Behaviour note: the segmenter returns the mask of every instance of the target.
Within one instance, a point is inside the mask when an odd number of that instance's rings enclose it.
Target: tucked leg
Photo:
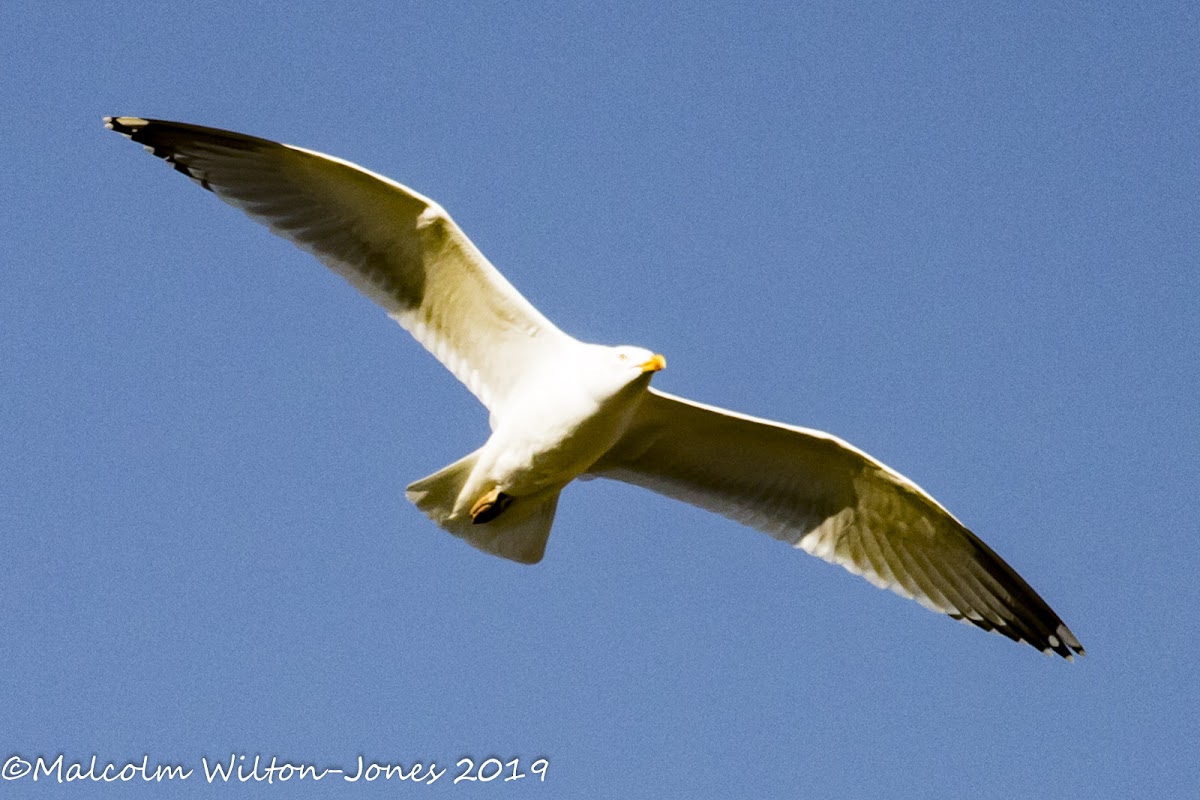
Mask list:
[[[484,524],[498,517],[512,502],[512,497],[494,488],[478,499],[469,511],[474,524]]]

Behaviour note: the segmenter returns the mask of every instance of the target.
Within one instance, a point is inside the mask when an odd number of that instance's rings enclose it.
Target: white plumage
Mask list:
[[[743,522],[934,610],[1068,658],[1084,652],[1077,638],[1019,575],[927,493],[895,471],[829,434],[754,418],[661,393],[649,387],[652,374],[666,365],[662,357],[637,347],[613,348],[579,342],[548,321],[493,267],[438,204],[393,181],[328,155],[236,133],[172,122],[118,116],[105,119],[107,127],[135,140],[225,201],[311,253],[386,310],[475,394],[491,413],[492,435],[477,451],[408,487],[408,497],[440,526],[486,551],[529,564],[541,560],[561,489],[578,476],[602,476],[638,485]]]

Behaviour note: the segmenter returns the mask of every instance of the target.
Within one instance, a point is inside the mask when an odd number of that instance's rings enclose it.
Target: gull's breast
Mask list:
[[[495,431],[486,446],[495,458],[488,471],[495,484],[514,496],[526,496],[551,488],[561,488],[584,472],[612,447],[628,427],[634,410],[644,393],[644,386],[633,386],[628,390],[601,401],[567,388],[544,389],[511,406],[510,412]]]

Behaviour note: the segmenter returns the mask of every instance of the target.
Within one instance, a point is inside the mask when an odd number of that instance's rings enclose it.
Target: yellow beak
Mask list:
[[[666,367],[666,361],[663,355],[659,354],[655,354],[647,361],[640,366],[642,373],[652,372],[656,372]]]

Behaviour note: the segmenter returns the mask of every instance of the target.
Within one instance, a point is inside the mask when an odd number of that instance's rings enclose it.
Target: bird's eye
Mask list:
[[[621,353],[618,355],[619,359],[623,361],[628,360],[628,355],[625,353]]]

